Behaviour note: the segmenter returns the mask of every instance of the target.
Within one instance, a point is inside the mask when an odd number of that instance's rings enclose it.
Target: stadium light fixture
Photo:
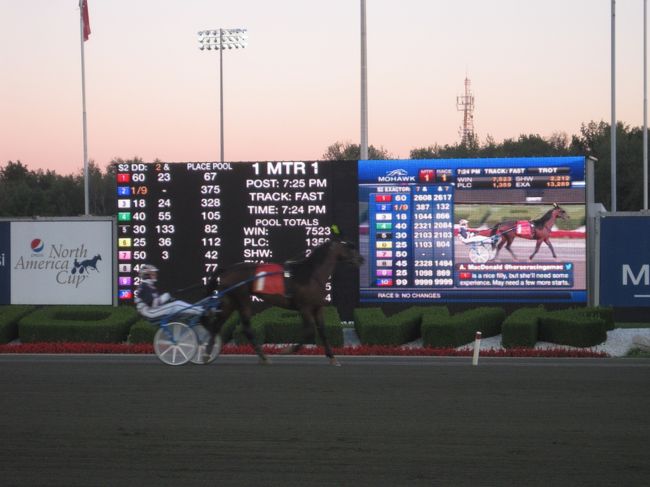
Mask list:
[[[203,30],[198,32],[199,49],[203,51],[219,50],[220,60],[220,125],[221,147],[221,162],[224,162],[224,141],[223,78],[223,50],[242,49],[246,47],[248,38],[247,29],[241,28],[235,28],[231,29],[219,29]]]

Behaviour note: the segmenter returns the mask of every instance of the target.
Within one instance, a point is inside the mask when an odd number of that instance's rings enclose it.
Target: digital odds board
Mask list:
[[[179,298],[200,297],[201,287],[211,273],[239,262],[278,262],[300,259],[331,236],[331,224],[339,225],[345,239],[358,243],[365,262],[359,270],[339,266],[328,286],[331,298],[340,309],[351,310],[360,303],[531,302],[586,303],[586,262],[585,161],[583,157],[547,158],[439,159],[421,160],[120,163],[116,164],[118,243],[118,302],[131,302],[138,285],[138,269],[144,262],[158,266],[160,288],[173,292],[193,287],[196,292]]]
[[[358,161],[359,243],[366,262],[360,273],[360,302],[586,302],[586,265],[585,162],[583,157],[555,158],[453,159]]]
[[[144,262],[158,266],[160,288],[172,292],[195,287],[194,297],[200,297],[200,288],[211,273],[239,262],[281,262],[303,258],[314,248],[329,238],[332,224],[336,223],[349,238],[356,239],[357,220],[356,187],[356,161],[276,161],[272,162],[254,162],[120,163],[116,165],[118,221],[118,302],[131,302],[139,283],[138,270]],[[341,285],[330,291],[330,298],[340,293],[348,300],[356,298],[357,279],[341,279]],[[185,294],[177,297],[189,299]]]

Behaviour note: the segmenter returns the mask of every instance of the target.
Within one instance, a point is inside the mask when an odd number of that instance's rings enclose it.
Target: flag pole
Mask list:
[[[360,140],[360,159],[364,160],[368,159],[368,109],[367,86],[367,40],[366,17],[366,0],[361,0],[360,4],[361,36],[361,120],[360,125],[361,129]]]
[[[643,0],[643,209],[648,211],[648,0]]]
[[[79,0],[80,14],[80,34],[81,56],[81,71],[82,93],[82,113],[83,135],[83,157],[84,167],[83,171],[84,177],[84,193],[85,215],[89,216],[89,192],[88,169],[87,140],[87,121],[86,106],[85,83],[85,66],[84,43],[87,38],[85,34],[84,15],[84,4],[85,0]],[[87,10],[87,5],[85,7]]]
[[[617,147],[616,134],[617,129],[616,114],[616,88],[615,61],[615,12],[616,0],[611,0],[611,111],[610,142],[610,165],[610,173],[611,179],[610,183],[611,203],[610,211],[617,212],[617,193],[616,189],[617,183],[616,178],[617,168],[616,151]]]

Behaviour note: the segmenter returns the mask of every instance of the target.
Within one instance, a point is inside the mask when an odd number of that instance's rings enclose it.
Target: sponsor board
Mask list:
[[[97,220],[48,220],[0,222],[0,304],[103,304],[108,305],[113,304],[113,221],[109,219]]]
[[[10,222],[0,222],[0,304],[10,304],[10,268],[9,264],[10,260]]]
[[[604,306],[625,307],[650,307],[650,215],[623,213],[610,213],[600,218],[599,279],[599,304]]]

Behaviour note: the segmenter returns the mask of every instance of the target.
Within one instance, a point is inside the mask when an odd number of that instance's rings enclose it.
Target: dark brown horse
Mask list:
[[[551,251],[554,258],[556,258],[556,254],[552,245],[549,239],[552,228],[557,218],[564,219],[568,219],[569,217],[565,210],[555,203],[552,208],[541,217],[537,219],[529,221],[504,221],[490,228],[490,236],[497,237],[494,241],[497,249],[496,256],[504,246],[516,260],[517,258],[511,248],[513,241],[516,236],[529,239],[536,240],[536,244],[534,252],[528,257],[531,261],[539,250],[543,241],[548,246]]]
[[[323,309],[326,304],[326,284],[338,263],[348,263],[359,267],[364,261],[354,244],[336,239],[332,239],[317,247],[304,259],[278,266],[276,271],[260,271],[259,264],[242,262],[217,272],[210,277],[207,286],[208,293],[219,292],[223,294],[219,313],[214,320],[205,324],[210,334],[210,338],[204,354],[204,362],[209,356],[217,336],[222,326],[234,310],[239,312],[244,334],[254,347],[262,363],[269,362],[260,345],[256,343],[250,320],[252,315],[251,296],[261,297],[266,303],[299,311],[303,322],[303,342],[287,347],[283,353],[293,353],[300,349],[307,338],[313,336],[314,325],[324,346],[325,353],[332,365],[339,365],[331,350],[325,335]],[[276,273],[281,281],[285,272],[289,275],[283,280],[287,285],[285,291],[279,294],[262,286],[264,280],[273,278]]]

